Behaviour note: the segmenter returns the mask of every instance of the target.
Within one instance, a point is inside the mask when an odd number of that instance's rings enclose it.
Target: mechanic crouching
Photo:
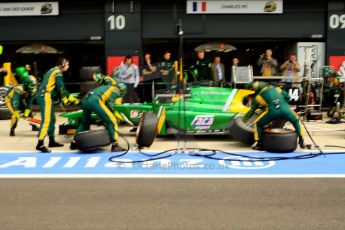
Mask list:
[[[291,109],[288,103],[290,98],[288,93],[287,93],[280,88],[272,86],[263,82],[255,81],[248,86],[249,89],[255,91],[254,98],[251,105],[251,109],[245,114],[242,120],[245,122],[249,120],[254,114],[256,109],[261,108],[264,110],[255,121],[254,126],[254,138],[257,144],[252,148],[263,152],[263,138],[264,127],[271,122],[280,119],[284,119],[290,121],[293,125],[299,138],[299,144],[301,148],[305,148],[304,141],[302,131],[299,122],[299,118],[297,114]]]
[[[16,70],[16,74],[21,80],[22,84],[14,86],[8,90],[5,99],[8,108],[12,114],[10,128],[10,136],[15,136],[15,130],[17,126],[20,117],[27,118],[32,117],[32,111],[31,113],[32,108],[33,100],[36,94],[36,77],[29,75],[28,71],[23,67],[17,67]],[[36,125],[32,125],[32,131],[38,131],[38,127]],[[21,111],[23,114],[21,115]]]
[[[91,91],[83,98],[82,103],[83,115],[82,122],[79,126],[76,133],[82,132],[90,129],[91,113],[96,113],[106,125],[112,143],[111,152],[126,150],[118,145],[118,129],[117,120],[114,114],[114,104],[116,99],[122,97],[127,92],[127,88],[125,84],[121,83],[117,83],[116,85],[106,85],[100,86],[95,89]],[[74,139],[71,143],[70,148],[72,150],[77,148],[77,144]]]

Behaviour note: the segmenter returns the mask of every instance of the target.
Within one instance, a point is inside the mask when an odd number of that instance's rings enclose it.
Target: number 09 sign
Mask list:
[[[332,29],[345,29],[345,14],[332,14],[331,16],[330,14],[329,21],[329,28]]]

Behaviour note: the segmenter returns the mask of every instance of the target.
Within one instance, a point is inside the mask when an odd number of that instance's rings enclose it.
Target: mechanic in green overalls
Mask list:
[[[63,78],[63,72],[66,72],[69,68],[69,61],[65,58],[60,57],[57,61],[57,65],[45,73],[44,77],[37,95],[37,100],[40,106],[41,116],[42,121],[41,122],[40,129],[38,135],[38,143],[35,149],[44,152],[52,152],[44,144],[44,140],[47,133],[49,137],[49,147],[62,147],[63,144],[56,142],[54,137],[56,117],[55,118],[54,100],[61,99],[62,103],[66,105],[71,104],[77,105],[81,102],[76,98],[69,94],[64,85]]]
[[[252,102],[251,109],[244,115],[243,120],[245,122],[255,114],[255,110],[261,107],[263,111],[256,120],[254,124],[254,137],[256,144],[253,149],[261,151],[263,150],[263,142],[262,138],[265,125],[275,120],[282,119],[286,119],[292,123],[299,137],[299,144],[301,148],[305,148],[304,143],[303,134],[299,122],[299,118],[297,114],[291,109],[288,103],[290,98],[288,93],[287,93],[280,88],[272,86],[268,84],[257,81],[255,81],[247,87],[255,91],[254,98]]]
[[[9,110],[12,114],[10,129],[10,136],[15,136],[15,130],[17,126],[19,118],[21,117],[21,112],[23,112],[22,118],[33,117],[31,112],[32,108],[33,100],[36,94],[36,78],[28,73],[27,69],[24,67],[16,67],[16,76],[21,80],[22,84],[14,86],[7,91],[6,95],[5,100]],[[38,131],[38,127],[36,125],[32,125],[32,131]]]
[[[108,131],[112,142],[112,146],[111,151],[120,151],[125,150],[117,144],[118,136],[118,127],[116,118],[114,114],[114,104],[116,99],[122,97],[126,93],[127,89],[126,85],[122,83],[119,83],[115,85],[106,85],[100,86],[93,90],[92,90],[83,98],[82,103],[83,115],[82,122],[79,126],[76,133],[82,132],[90,129],[90,123],[91,113],[96,113],[106,125]],[[70,146],[70,149],[76,149],[76,143],[73,139]]]

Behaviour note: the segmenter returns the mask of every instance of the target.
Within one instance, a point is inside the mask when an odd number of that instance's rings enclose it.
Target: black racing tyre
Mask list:
[[[111,142],[111,141],[108,131],[104,129],[100,130],[92,130],[79,133],[75,135],[74,140],[76,141],[76,145],[79,150],[86,151],[91,151],[95,150],[100,147],[106,146],[112,143]]]
[[[100,85],[97,82],[93,81],[89,81],[87,82],[81,82],[80,85],[80,95],[82,96],[86,95],[89,91],[98,87]]]
[[[152,112],[144,112],[140,119],[136,134],[136,141],[138,145],[139,148],[148,147],[150,147],[154,141],[155,137],[156,137],[157,131],[158,119],[156,114]]]
[[[283,119],[277,119],[279,120],[275,120],[270,123],[269,126],[271,129],[278,128],[282,128],[280,129],[284,128],[284,127],[287,122],[287,120]]]
[[[7,107],[1,107],[0,110],[0,120],[7,120],[11,119],[12,114]]]
[[[253,128],[249,126],[245,123],[242,120],[242,116],[237,116],[234,118],[234,122],[230,130],[232,138],[245,144],[252,145],[254,142],[254,132]]]
[[[263,138],[263,145],[265,150],[269,152],[282,153],[286,153],[295,151],[297,147],[297,135],[295,131],[290,129],[269,129],[264,131]]]
[[[80,72],[80,81],[83,82],[90,81],[94,81],[93,76],[93,74],[98,72],[102,72],[102,70],[100,66],[90,66],[88,67],[81,67]]]

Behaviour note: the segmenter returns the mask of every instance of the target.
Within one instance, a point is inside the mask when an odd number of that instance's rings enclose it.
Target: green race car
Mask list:
[[[243,89],[239,89],[212,87],[192,86],[184,95],[166,94],[157,95],[155,99],[150,103],[127,104],[115,104],[115,114],[118,119],[138,126],[137,139],[144,146],[150,146],[153,140],[156,135],[162,135],[173,134],[179,131],[191,134],[228,134],[231,127],[231,122],[237,114],[244,114],[250,109],[242,103],[243,98],[253,93],[253,91]],[[81,121],[82,115],[82,110],[61,114],[62,117],[68,118],[68,122],[60,126],[60,134],[73,134]],[[99,119],[97,115],[93,113],[92,117],[93,123],[97,123]]]

